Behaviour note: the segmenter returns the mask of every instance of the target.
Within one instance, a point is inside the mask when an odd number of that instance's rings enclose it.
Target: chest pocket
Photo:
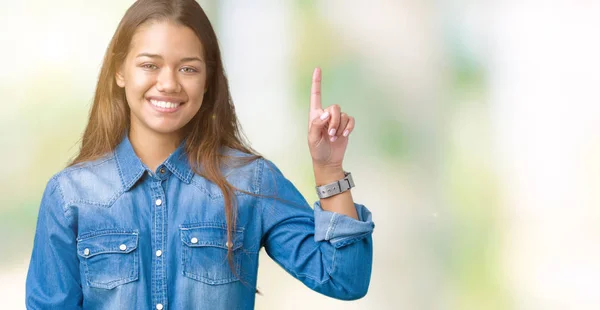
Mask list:
[[[243,228],[237,228],[233,234],[233,244],[230,246],[227,242],[227,230],[225,224],[215,223],[204,223],[200,224],[188,224],[180,226],[180,235],[182,243],[182,259],[183,275],[189,278],[211,285],[216,285],[239,281],[241,262],[241,255],[240,250],[243,244]],[[233,251],[233,262],[235,274],[232,271],[227,258],[228,247],[231,247]]]
[[[138,232],[125,232],[112,230],[108,231],[93,232],[77,239],[77,251],[84,271],[87,284],[91,287],[111,289],[123,284],[137,280],[139,276],[139,255],[137,250],[138,244]]]

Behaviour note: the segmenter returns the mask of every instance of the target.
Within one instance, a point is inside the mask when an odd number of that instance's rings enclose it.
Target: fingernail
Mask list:
[[[336,129],[332,129],[334,128],[330,129],[329,134],[331,136],[335,135],[336,131]]]
[[[343,133],[343,136],[346,137],[348,136],[349,132],[349,130],[345,130]]]
[[[320,117],[321,120],[324,120],[328,118],[329,116],[329,112],[327,111],[323,113]]]
[[[334,136],[330,138],[331,143],[332,142],[335,142],[337,138],[337,136]]]

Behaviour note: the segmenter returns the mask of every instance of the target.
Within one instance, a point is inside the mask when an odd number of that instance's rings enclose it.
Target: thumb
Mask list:
[[[320,116],[313,119],[311,123],[311,125],[309,129],[309,142],[314,143],[315,143],[320,140],[323,130],[326,126],[330,118],[330,114],[328,111],[324,111]]]

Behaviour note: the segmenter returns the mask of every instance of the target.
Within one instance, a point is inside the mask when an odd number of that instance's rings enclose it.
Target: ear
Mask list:
[[[119,87],[124,88],[125,86],[125,81],[124,76],[122,72],[122,68],[119,68],[115,74],[115,78],[116,82]]]

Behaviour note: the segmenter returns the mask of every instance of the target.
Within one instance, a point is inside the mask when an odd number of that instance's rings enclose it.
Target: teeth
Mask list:
[[[150,100],[150,103],[158,107],[165,108],[174,108],[178,107],[181,103],[166,102],[164,101]]]

